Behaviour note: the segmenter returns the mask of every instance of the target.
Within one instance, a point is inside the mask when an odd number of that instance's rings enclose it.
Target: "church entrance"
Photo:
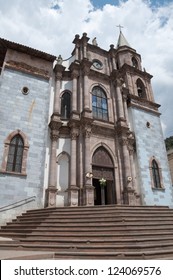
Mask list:
[[[93,186],[95,187],[94,192],[94,205],[100,205],[115,204],[115,197],[113,189],[113,181],[107,181],[105,186],[103,187],[101,187],[99,180],[100,179],[93,179]]]
[[[114,177],[114,173],[113,162],[109,154],[104,147],[101,147],[97,149],[93,155],[92,162],[93,183],[94,189],[94,204],[96,205],[100,205],[115,204],[116,202],[115,184]],[[104,181],[104,184],[102,184],[102,181]]]

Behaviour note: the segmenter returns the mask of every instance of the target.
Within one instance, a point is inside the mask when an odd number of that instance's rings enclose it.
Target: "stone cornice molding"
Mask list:
[[[31,66],[23,62],[13,61],[11,60],[5,63],[5,68],[7,68],[15,70],[26,73],[27,74],[29,74],[37,76],[42,78],[49,79],[50,77],[49,72],[46,70],[38,68],[34,66]]]
[[[116,133],[114,124],[106,123],[102,124],[97,121],[94,121],[92,125],[92,134],[95,135],[101,135],[106,137],[115,138]]]
[[[152,80],[151,79],[153,76],[147,72],[145,71],[140,70],[132,66],[125,63],[120,69],[121,70],[119,70],[121,74],[125,75],[128,71],[130,74],[137,75],[142,78],[144,78],[148,80]]]
[[[80,69],[80,65],[79,61],[75,61],[73,62],[72,62],[69,68],[69,69],[71,73],[71,77],[74,78],[78,78]]]
[[[128,107],[134,107],[142,109],[146,111],[153,112],[159,115],[160,115],[160,111],[159,113],[158,109],[160,106],[160,105],[156,103],[143,98],[141,98],[135,95],[129,94],[128,95]]]
[[[54,68],[55,77],[57,80],[61,80],[62,78],[63,72],[65,71],[65,67],[62,65],[57,63]]]
[[[110,80],[110,76],[106,74],[93,69],[90,69],[89,75],[92,77],[96,77],[98,79],[99,77],[100,80],[104,80],[109,81]]]
[[[59,130],[59,129],[62,125],[62,121],[60,119],[60,115],[55,113],[53,113],[52,117],[51,115],[51,120],[49,124],[50,129],[53,130]]]

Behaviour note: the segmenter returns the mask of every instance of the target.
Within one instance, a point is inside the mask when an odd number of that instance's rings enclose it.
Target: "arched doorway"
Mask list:
[[[116,202],[115,184],[114,175],[114,167],[113,162],[111,157],[105,148],[101,146],[94,152],[92,159],[92,169],[93,177],[94,195],[94,205],[111,204],[115,204]],[[105,186],[103,187],[101,186],[100,181],[103,178],[105,181]]]

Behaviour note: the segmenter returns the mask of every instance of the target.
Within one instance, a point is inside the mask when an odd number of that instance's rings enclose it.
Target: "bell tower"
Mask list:
[[[135,171],[133,181],[135,181],[138,191],[141,195],[142,203],[144,205],[166,205],[169,198],[169,204],[171,204],[172,198],[171,184],[167,158],[164,141],[161,124],[159,109],[160,105],[155,102],[151,83],[152,75],[147,72],[142,66],[141,57],[130,45],[124,36],[121,30],[120,31],[116,51],[114,56],[117,70],[117,74],[123,81],[123,86],[121,91],[123,100],[125,100],[127,108],[126,120],[130,131],[134,135],[135,141],[133,156],[133,160]],[[170,198],[165,195],[167,191],[171,193]]]

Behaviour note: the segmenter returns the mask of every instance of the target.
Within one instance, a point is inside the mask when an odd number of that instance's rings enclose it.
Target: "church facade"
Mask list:
[[[155,102],[151,84],[151,75],[142,69],[141,56],[128,43],[120,30],[117,46],[111,45],[108,51],[99,47],[95,38],[91,44],[85,32],[82,36],[76,35],[73,41],[74,47],[71,58],[67,61],[62,61],[64,59],[9,41],[0,38],[0,101],[0,200],[0,210],[2,214],[2,220],[28,209],[45,207],[68,206],[86,206],[107,204],[152,205],[173,205],[173,196],[170,175],[160,119],[159,105]]]

